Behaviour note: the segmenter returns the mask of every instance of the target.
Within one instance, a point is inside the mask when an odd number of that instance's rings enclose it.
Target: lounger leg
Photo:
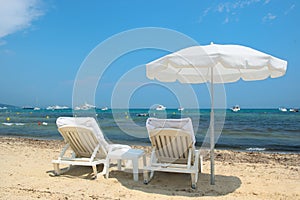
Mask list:
[[[134,181],[138,181],[138,158],[134,158],[133,160],[132,158],[133,172]]]
[[[109,169],[110,163],[109,165],[110,161],[109,159],[106,164],[105,162],[103,168],[103,169],[101,173],[101,174],[106,176],[105,177],[107,180],[109,176]]]
[[[198,173],[192,173],[191,176],[192,182],[192,186],[191,184],[192,189],[196,189],[196,185],[198,177]]]
[[[149,175],[147,170],[144,170],[143,172],[144,180],[144,184],[148,184],[149,182]]]
[[[143,168],[146,167],[147,163],[146,159],[146,155],[144,153],[143,158]]]
[[[200,156],[200,166],[199,164],[200,168],[199,172],[202,173],[203,173],[203,156]]]
[[[57,176],[61,174],[60,167],[59,169],[59,164],[57,163],[53,163],[54,169],[54,174]]]
[[[121,171],[122,167],[122,161],[123,160],[119,159],[117,160],[118,170],[119,171]]]
[[[154,171],[151,171],[150,176],[150,180],[149,181],[153,178],[154,174]]]
[[[93,170],[93,174],[94,174],[92,178],[95,179],[97,178],[97,173],[98,175],[97,170],[97,166],[95,165],[92,166]]]
[[[71,166],[70,164],[67,168],[60,169],[59,166],[61,164],[57,163],[53,163],[54,169],[54,173],[57,177],[58,176],[70,170]]]

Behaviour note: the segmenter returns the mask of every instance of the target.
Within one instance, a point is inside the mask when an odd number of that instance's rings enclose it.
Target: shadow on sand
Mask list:
[[[190,197],[209,196],[221,196],[226,195],[233,192],[241,186],[241,181],[238,177],[217,175],[215,177],[215,185],[210,185],[210,175],[202,173],[199,176],[196,189],[194,191],[191,187],[191,176],[188,174],[172,173],[160,172],[156,172],[152,180],[147,185],[143,184],[143,175],[141,172],[139,175],[139,181],[137,182],[133,181],[132,173],[128,173],[119,171],[111,171],[110,176],[112,178],[116,178],[125,188],[137,190],[148,193],[153,193],[171,196],[186,196]]]
[[[196,190],[191,189],[191,178],[189,174],[172,173],[156,172],[153,178],[149,184],[145,185],[143,182],[143,175],[141,172],[139,175],[139,179],[137,182],[133,181],[133,174],[128,171],[119,171],[110,169],[110,173],[109,178],[115,178],[119,182],[125,187],[131,190],[135,190],[147,193],[153,193],[165,195],[170,196],[185,196],[189,197],[210,196],[223,196],[233,192],[238,189],[241,185],[241,181],[238,177],[217,175],[215,177],[215,185],[210,185],[210,175],[205,173],[199,174],[199,177]],[[74,166],[70,170],[66,172],[60,176],[76,179],[80,178],[85,179],[92,179],[92,171],[90,167],[86,167]],[[97,171],[101,172],[103,167],[99,166]],[[53,177],[53,171],[48,171],[49,175]],[[100,174],[97,176],[101,176]]]

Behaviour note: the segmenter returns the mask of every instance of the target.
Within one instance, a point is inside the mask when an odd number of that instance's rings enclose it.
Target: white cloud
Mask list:
[[[277,18],[276,17],[276,16],[270,13],[267,14],[267,15],[263,17],[262,21],[265,22],[271,21]]]
[[[283,13],[286,15],[290,13],[295,7],[295,4],[293,4]]]
[[[230,23],[229,22],[229,17],[226,17],[223,23],[224,24]]]
[[[237,9],[240,9],[245,8],[255,3],[258,3],[262,0],[238,0],[240,1],[232,2],[225,2],[221,3],[216,6],[216,11],[220,13],[224,12],[230,13]],[[271,0],[266,0],[266,2],[269,1]]]
[[[40,8],[41,4],[40,0],[0,0],[0,38],[2,38],[8,35],[26,28],[30,28],[32,21],[37,19],[44,14]]]
[[[205,9],[203,13],[203,16],[206,16],[209,12],[211,9],[211,7],[209,7]]]
[[[207,8],[203,11],[202,16],[201,15],[198,21],[200,23],[201,23],[204,17],[210,12],[211,8],[212,7],[209,7]]]
[[[219,12],[223,12],[224,8],[225,8],[225,4],[221,3],[223,4],[219,4],[217,7],[217,11]]]
[[[271,0],[236,0],[234,1],[222,1],[222,2],[208,8],[204,10],[201,17],[201,21],[202,21],[204,17],[208,16],[210,14],[218,14],[223,16],[224,17],[223,24],[226,24],[232,22],[238,22],[239,20],[239,15],[242,13],[243,9],[254,6],[258,5],[261,6],[267,6],[267,4],[270,4]],[[262,20],[265,24],[265,22],[270,22],[278,18],[277,17],[277,16],[273,14],[269,13],[267,15],[262,18]],[[283,13],[286,15],[290,12],[295,8],[295,4],[293,4]]]
[[[267,15],[262,18],[263,23],[264,22],[268,22],[273,20],[276,19],[276,15],[274,15],[270,13],[267,14]]]
[[[205,17],[211,13],[213,13],[224,14],[225,16],[223,23],[224,24],[226,24],[233,21],[238,22],[239,20],[239,13],[241,13],[241,10],[250,6],[254,4],[258,4],[258,3],[262,4],[262,3],[266,4],[270,2],[272,0],[238,0],[234,1],[223,1],[223,2],[208,8],[204,10],[201,17],[199,18],[202,20],[198,20],[201,22],[203,19]]]

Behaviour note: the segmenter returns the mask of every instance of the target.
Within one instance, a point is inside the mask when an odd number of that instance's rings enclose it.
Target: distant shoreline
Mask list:
[[[22,109],[26,110],[26,108],[32,108],[32,110],[36,107],[41,108],[39,109],[46,110],[47,108],[52,106],[27,106],[29,105],[23,106],[17,106],[13,105],[5,104],[0,103],[0,107],[7,107],[7,110],[12,109]],[[265,108],[267,107],[245,107],[241,106],[241,109],[250,110],[277,110],[282,107],[289,108],[300,108],[300,106],[285,106],[271,107]],[[109,110],[123,110],[127,109],[132,110],[138,109],[139,110],[149,110],[152,108],[150,107],[140,107],[122,108],[110,108],[108,107]],[[200,107],[198,108],[184,108],[187,109],[200,109],[208,110],[212,108],[210,107]],[[55,109],[52,110],[75,110],[71,107],[73,106],[66,106],[69,108]],[[177,107],[168,107],[167,105],[166,109],[171,110],[176,110],[181,107],[180,106],[180,105]],[[215,110],[222,109],[226,109],[226,110],[230,109],[233,105],[225,108],[214,108]],[[105,106],[96,106],[95,110],[100,110],[104,107],[107,107]],[[64,106],[60,106],[63,107],[65,107]],[[50,110],[52,109],[47,109]],[[92,110],[94,109],[89,109]]]
[[[63,138],[59,139],[54,139],[40,138],[30,137],[14,136],[0,135],[0,140],[9,140],[7,141],[14,140],[18,140],[24,142],[28,144],[35,143],[50,143],[48,144],[56,143],[62,145],[64,144]],[[255,154],[271,154],[286,155],[284,154],[291,155],[300,155],[300,152],[288,151],[267,151],[261,150],[263,151],[255,150],[247,150],[232,148],[221,148],[215,147],[215,151],[228,151],[240,153]],[[129,145],[133,146],[137,146],[145,148],[150,148],[150,143],[148,144],[129,144]],[[123,141],[117,142],[119,141],[112,142],[114,143],[118,143],[127,144]],[[196,148],[200,148],[200,146],[196,146]]]
[[[300,166],[300,154],[296,153],[292,153],[286,154],[287,153],[267,152],[254,152],[240,151],[225,149],[215,149],[216,154],[215,157],[216,161],[222,161],[226,160],[230,162],[248,162],[252,162],[251,159],[255,163],[265,162],[265,158],[271,158],[272,161],[280,163],[286,165],[287,159],[275,159],[276,155],[281,156],[291,157],[288,163],[294,166]],[[54,140],[36,139],[30,138],[14,137],[0,136],[0,143],[16,143],[14,142],[22,143],[29,146],[38,146],[42,148],[48,148],[53,149],[62,148],[65,144],[63,140]],[[141,148],[150,154],[151,151],[151,145],[129,145],[135,148]],[[239,154],[240,156],[227,156],[230,152],[235,154]],[[209,155],[205,155],[206,159],[209,160]]]

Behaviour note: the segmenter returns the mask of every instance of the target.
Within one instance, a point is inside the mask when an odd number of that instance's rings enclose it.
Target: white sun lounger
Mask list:
[[[97,179],[97,165],[104,164],[103,170],[101,174],[106,174],[106,178],[108,178],[109,172],[109,162],[108,155],[112,152],[116,150],[123,149],[130,149],[131,147],[127,145],[113,144],[109,144],[105,139],[102,132],[97,123],[95,119],[91,117],[59,117],[56,122],[59,131],[63,137],[66,144],[62,150],[57,160],[51,160],[54,165],[54,170],[56,175],[60,175],[69,169],[71,165],[90,166],[93,168],[93,177]],[[68,169],[64,171],[60,170],[59,165],[61,164],[65,164],[69,165]],[[65,157],[65,153],[69,147],[73,152],[71,157]]]
[[[192,122],[190,118],[178,119],[163,119],[149,118],[146,123],[147,130],[148,132],[152,147],[152,150],[150,160],[150,164],[144,167],[144,183],[147,184],[152,178],[154,174],[154,171],[170,172],[181,173],[191,173],[192,184],[191,185],[194,190],[198,179],[198,172],[202,170],[202,156],[200,156],[199,150],[195,150],[195,142],[196,142],[193,129]],[[151,170],[150,179],[148,173]],[[198,164],[200,159],[200,165]]]

